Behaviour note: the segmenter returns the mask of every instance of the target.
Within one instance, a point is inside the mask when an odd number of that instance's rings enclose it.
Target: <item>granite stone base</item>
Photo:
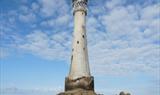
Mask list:
[[[97,95],[94,91],[94,77],[92,76],[88,77],[84,76],[85,77],[82,77],[75,79],[74,80],[69,78],[70,77],[66,77],[65,82],[65,92],[63,92],[57,95]]]
[[[59,95],[98,95],[93,91],[80,89],[75,89],[77,90],[68,91],[57,94]]]
[[[90,90],[94,91],[94,77],[92,76],[88,77],[81,77],[73,80],[68,77],[66,77],[65,82],[65,91],[69,91],[77,89]]]

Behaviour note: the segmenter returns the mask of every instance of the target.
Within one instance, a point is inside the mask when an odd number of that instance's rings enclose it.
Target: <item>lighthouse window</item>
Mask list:
[[[71,61],[72,63],[73,57],[73,56],[72,54]]]
[[[82,14],[83,16],[83,11]]]
[[[81,36],[84,38],[84,35]]]
[[[74,51],[74,49],[71,50]]]
[[[79,44],[79,41],[77,41],[77,44]]]
[[[82,49],[85,50],[85,48]]]

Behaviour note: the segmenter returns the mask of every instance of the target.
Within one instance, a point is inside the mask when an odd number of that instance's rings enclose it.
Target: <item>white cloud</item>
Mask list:
[[[42,6],[41,11],[42,9],[41,13],[42,11],[42,15],[46,17],[54,15],[58,13],[60,15],[66,14],[66,12],[68,12],[69,7],[67,6],[69,5],[67,5],[65,0],[39,0],[39,1]]]
[[[28,6],[22,5],[22,7],[21,5],[19,9],[20,13],[24,13],[25,14],[29,13],[30,10]]]
[[[59,25],[63,25],[68,24],[71,16],[67,15],[65,15],[58,17],[55,21],[55,23]]]
[[[107,4],[103,7],[97,8],[94,6],[92,6],[91,7],[91,13],[88,18],[87,27],[89,53],[89,57],[91,69],[94,75],[132,75],[138,73],[144,73],[153,76],[153,81],[157,81],[153,85],[157,85],[159,80],[159,74],[158,70],[160,70],[159,64],[160,60],[159,58],[160,54],[160,49],[159,45],[160,39],[160,13],[158,10],[160,4],[152,4],[143,6],[130,4],[123,6],[126,1],[118,0],[112,0],[108,2],[102,4]],[[62,28],[62,26],[66,27],[70,24],[71,16],[68,15],[69,10],[69,6],[67,5],[66,1],[62,0],[39,0],[40,5],[36,5],[38,4],[33,2],[31,6],[32,10],[30,10],[26,7],[21,7],[24,13],[20,14],[19,18],[23,21],[28,22],[34,20],[36,16],[33,11],[40,8],[41,14],[45,17],[52,16],[45,21],[41,22],[42,25],[47,26],[55,26],[54,29],[56,32],[48,34],[46,31],[37,30],[30,33],[26,35],[22,38],[23,42],[19,43],[17,42],[19,48],[32,54],[36,56],[50,60],[55,60],[55,59],[68,61],[70,58],[70,53],[72,38],[70,32],[67,30],[63,30],[63,28],[61,32],[55,30]],[[146,88],[144,92],[151,92],[150,90],[146,91]],[[92,7],[96,8],[94,11]]]
[[[100,74],[112,75],[116,74],[115,75],[132,74],[140,72],[150,73],[151,74],[157,72],[158,68],[159,70],[158,64],[160,60],[158,59],[159,53],[158,55],[157,51],[159,47],[153,46],[147,46],[147,45],[143,47],[139,48],[134,47],[117,49],[107,48],[107,47],[103,49],[101,48],[105,47],[105,44],[101,45],[98,46],[98,45],[90,49],[90,55],[91,62],[90,60],[91,65],[93,68],[95,73],[99,75]],[[95,50],[97,51],[94,51]],[[99,56],[96,56],[97,55]]]
[[[92,17],[89,17],[87,21],[87,25],[89,32],[96,32],[94,31],[89,30],[91,29],[96,29],[99,25],[98,20],[97,22],[96,18]]]
[[[23,22],[29,23],[29,24],[38,20],[38,16],[40,13],[40,4],[36,2],[31,3],[31,5],[30,6],[26,5],[27,3],[26,1],[26,4],[22,4],[16,12],[17,12],[19,20]]]
[[[154,5],[150,5],[144,8],[141,13],[142,17],[142,19],[148,19],[149,20],[154,18],[158,18],[160,15],[160,13],[159,8],[160,10],[160,4],[156,4]]]
[[[114,6],[114,7],[108,14],[104,14],[97,17],[100,19],[90,17],[94,20],[87,22],[92,26],[88,26],[89,32],[91,27],[95,32],[88,33],[89,45],[89,49],[90,61],[91,65],[94,70],[94,73],[103,74],[127,74],[132,73],[143,72],[150,73],[151,75],[159,70],[160,68],[158,64],[160,60],[159,59],[160,54],[158,53],[160,50],[158,44],[153,43],[160,41],[159,37],[160,37],[159,31],[160,33],[160,31],[158,27],[160,25],[159,20],[159,13],[157,9],[158,8],[158,4],[153,5],[149,5],[143,8],[139,6],[129,5],[125,7],[118,3],[119,5]],[[99,29],[94,27],[100,24],[101,26],[101,22],[103,26],[104,25],[106,32],[99,31]],[[147,14],[148,14],[147,18],[146,18],[142,15]],[[153,12],[149,12],[153,10],[155,11]]]
[[[31,6],[33,11],[35,11],[39,10],[40,7],[39,4],[38,4],[34,2],[33,2]]]
[[[35,21],[36,19],[36,18],[35,14],[31,13],[27,14],[26,15],[24,14],[19,15],[19,17],[20,21],[25,22],[30,22],[30,23]]]
[[[49,59],[52,60],[56,59],[63,60],[68,60],[68,59],[70,55],[69,50],[68,50],[71,44],[70,41],[71,43],[70,38],[71,37],[64,32],[60,32],[56,34],[52,35],[48,35],[43,32],[42,32],[38,30],[26,36],[25,41],[27,41],[23,44],[19,45],[19,49],[20,48],[24,50],[27,50],[28,52],[32,52],[32,54],[40,56],[43,58]]]
[[[141,7],[142,6],[136,5],[129,5],[123,6],[124,2],[120,2],[121,0],[114,1],[112,0],[106,4],[102,9],[109,8],[108,13],[103,12],[102,15],[95,16],[91,15],[88,19],[87,25],[88,43],[91,67],[95,69],[95,73],[104,74],[108,74],[127,73],[131,73],[135,70],[138,72],[149,72],[147,71],[155,72],[158,68],[158,55],[159,57],[158,51],[159,46],[155,43],[159,42],[159,27],[158,29],[160,17],[159,19],[159,13],[157,10],[160,4],[154,4]],[[71,40],[71,34],[68,32],[60,32],[56,31],[57,29],[64,25],[65,26],[70,24],[71,16],[68,15],[68,6],[65,0],[60,1],[58,0],[51,1],[53,0],[40,0],[39,2],[41,5],[41,11],[44,15],[49,16],[57,14],[57,16],[41,22],[41,25],[53,27],[55,31],[54,34],[49,35],[43,31],[35,31],[27,35],[24,40],[25,40],[23,44],[19,44],[18,47],[40,57],[53,60],[55,59],[64,60],[69,60],[70,56]],[[28,14],[26,15],[20,15],[20,18],[24,21],[29,21],[35,18],[35,14]],[[36,3],[32,3],[32,9],[36,11],[39,7]],[[102,12],[98,10],[92,14],[97,14]],[[24,7],[23,10],[28,11],[28,8]]]
[[[60,27],[58,26],[63,27],[70,24],[71,22],[70,23],[71,17],[67,14],[64,15],[56,17],[58,18],[53,18],[46,20],[45,19],[42,23],[41,21],[41,26],[50,27],[54,28],[55,27]],[[67,27],[69,27],[68,25]]]
[[[125,0],[111,0],[110,2],[106,2],[106,7],[110,9],[112,9],[125,3],[127,1]]]
[[[94,68],[94,73],[102,74],[116,74],[114,75],[123,74],[130,74],[139,72],[143,72],[147,73],[152,72],[149,74],[155,73],[159,68],[158,63],[160,60],[158,59],[159,55],[157,51],[159,51],[159,46],[153,42],[159,41],[159,35],[156,34],[160,31],[156,29],[159,23],[158,22],[159,18],[151,18],[150,20],[142,18],[143,17],[140,13],[147,9],[150,11],[151,7],[155,7],[157,5],[147,6],[142,9],[139,5],[138,7],[131,5],[124,7],[119,4],[116,8],[116,6],[107,14],[99,15],[99,17],[88,17],[87,27],[88,35],[88,40],[90,60],[91,66],[93,70]],[[69,60],[70,55],[69,51],[71,47],[71,37],[69,32],[56,32],[55,34],[49,35],[44,32],[40,31],[36,31],[26,36],[25,43],[20,45],[19,47],[24,50],[31,52],[35,55],[41,56],[43,58],[52,59],[52,60],[56,59],[63,60]],[[52,26],[56,25],[60,25],[68,22],[70,19],[68,15],[65,15],[57,19],[53,19],[43,23],[44,24]],[[99,27],[101,27],[104,26],[104,31],[99,30]],[[151,17],[157,16],[158,14],[154,12]]]

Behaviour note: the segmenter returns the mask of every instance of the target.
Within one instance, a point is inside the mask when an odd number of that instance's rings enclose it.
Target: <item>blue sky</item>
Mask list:
[[[0,0],[0,66],[0,91],[2,95],[53,95],[64,90],[64,78],[68,75],[69,69],[71,50],[73,26],[73,17],[72,13],[71,0]],[[92,74],[95,78],[95,89],[97,93],[102,93],[105,95],[114,95],[123,90],[129,92],[133,95],[160,95],[160,71],[160,58],[159,60],[160,52],[160,3],[156,0],[89,0],[87,22],[87,32],[89,56],[89,61]]]

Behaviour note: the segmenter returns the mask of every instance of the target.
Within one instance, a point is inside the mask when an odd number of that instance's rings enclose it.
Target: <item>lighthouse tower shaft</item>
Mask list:
[[[87,15],[86,3],[85,1],[79,0],[78,2],[78,0],[73,2],[74,20],[74,25],[73,40],[72,51],[71,62],[71,66],[69,76],[69,78],[74,79],[76,79],[83,76],[90,76],[89,64],[88,59],[87,43],[86,30],[86,13]]]
[[[87,4],[88,0],[72,0],[73,6],[74,24],[73,41],[72,48],[71,63],[69,75],[70,76],[66,77],[65,84],[65,91],[70,91],[76,89],[90,90],[94,91],[94,80],[90,73],[88,57],[87,43],[86,28],[86,22],[87,8]]]

